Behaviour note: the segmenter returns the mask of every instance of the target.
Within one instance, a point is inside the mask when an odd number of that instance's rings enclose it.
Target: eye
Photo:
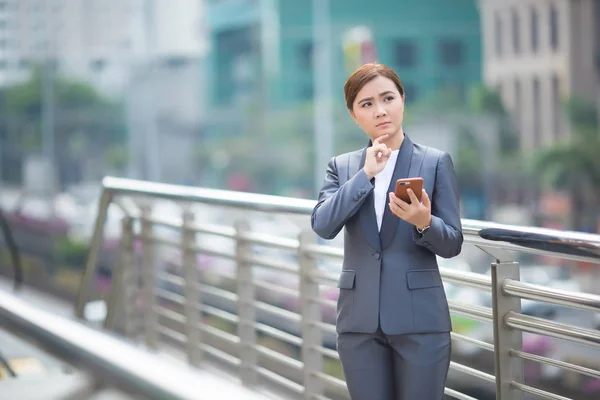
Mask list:
[[[392,101],[394,98],[394,96],[387,96],[385,99],[385,101]]]
[[[371,104],[371,102],[367,102],[363,103],[361,107],[364,108],[367,106],[370,106]]]

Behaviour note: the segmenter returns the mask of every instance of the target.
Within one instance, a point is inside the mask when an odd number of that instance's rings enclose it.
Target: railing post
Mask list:
[[[501,400],[523,400],[523,392],[511,388],[511,382],[524,383],[524,371],[523,360],[510,354],[512,349],[522,351],[522,332],[506,327],[504,320],[508,312],[512,311],[521,313],[521,299],[513,296],[505,296],[502,292],[502,284],[505,279],[520,280],[519,262],[498,262],[491,265],[491,274],[493,309],[495,374],[496,372],[496,399]]]
[[[316,237],[312,232],[304,231],[299,236],[299,243],[298,256],[300,272],[300,300],[302,320],[301,319],[302,343],[302,357],[304,365],[303,377],[304,391],[304,399],[311,399],[317,396],[322,396],[324,391],[324,386],[322,381],[316,376],[315,372],[322,372],[323,368],[323,355],[318,351],[318,347],[323,345],[323,335],[320,327],[314,323],[322,321],[320,304],[312,300],[320,298],[319,293],[319,286],[310,275],[317,270],[317,263],[315,258],[307,251],[306,246],[317,243]]]
[[[238,333],[240,340],[240,360],[241,358],[240,376],[243,384],[250,386],[256,385],[258,380],[257,367],[256,334],[255,324],[256,320],[255,293],[255,287],[253,283],[253,278],[252,265],[244,259],[251,255],[251,247],[249,243],[241,238],[241,235],[249,230],[249,224],[245,221],[237,221],[235,225],[236,235],[237,288],[238,302],[237,306],[239,320],[238,327]]]
[[[111,330],[115,330],[118,317],[118,311],[123,305],[123,309],[130,307],[129,300],[126,296],[127,285],[132,283],[124,279],[127,277],[127,270],[132,268],[131,262],[132,262],[131,254],[133,235],[133,219],[128,216],[122,219],[122,228],[117,257],[116,264],[113,270],[109,295],[107,301],[107,314],[104,323],[104,329]],[[129,319],[125,318],[122,320],[126,321]]]
[[[127,234],[129,236],[128,245],[124,250],[123,259],[123,280],[121,297],[123,306],[123,326],[126,338],[135,338],[139,333],[139,321],[137,312],[139,291],[138,269],[135,259],[134,242],[134,221],[132,218],[131,225]]]
[[[201,357],[201,352],[199,348],[199,343],[201,343],[201,333],[199,324],[200,314],[198,307],[200,303],[199,282],[199,277],[194,247],[196,243],[196,233],[193,229],[194,215],[190,210],[185,209],[183,213],[182,224],[181,244],[182,258],[182,265],[184,281],[184,295],[185,299],[184,308],[184,312],[186,319],[186,324],[185,328],[187,341],[186,344],[189,363],[193,365],[199,365]]]
[[[156,312],[156,267],[155,250],[153,236],[153,228],[151,207],[145,205],[142,209],[141,231],[142,241],[142,293],[144,308],[144,316],[143,320],[144,328],[144,337],[146,345],[151,349],[158,349],[158,316]]]
[[[84,319],[84,309],[87,302],[87,297],[89,289],[93,281],[96,270],[98,255],[101,249],[102,241],[109,207],[113,197],[112,193],[108,190],[104,189],[100,198],[98,205],[98,211],[92,238],[83,276],[76,300],[75,305],[75,314],[77,318]]]

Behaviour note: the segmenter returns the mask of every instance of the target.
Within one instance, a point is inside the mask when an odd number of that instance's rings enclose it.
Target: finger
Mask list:
[[[408,190],[407,188],[407,193],[411,201],[411,204],[418,204],[420,203],[413,190],[409,188]]]
[[[431,209],[431,204],[430,199],[425,189],[422,189],[422,203],[429,209]]]
[[[376,151],[381,151],[387,153],[388,149],[388,148],[385,144],[381,143],[377,144],[375,144],[371,147]]]
[[[390,201],[388,204],[389,207],[391,211],[394,215],[398,216],[398,213],[399,209],[394,203]]]
[[[390,201],[389,206],[391,211],[393,215],[404,220],[408,220],[410,215],[409,211],[404,210],[394,203]]]
[[[398,217],[402,218],[402,217],[405,213],[405,211],[401,209],[398,205],[390,201],[388,204],[392,213]]]
[[[382,141],[386,140],[389,136],[389,134],[385,134],[385,135],[380,136],[373,141],[373,145],[380,144],[381,144]]]
[[[404,211],[406,211],[410,206],[410,205],[401,199],[396,196],[395,195],[393,192],[390,192],[390,202],[394,204],[395,204],[395,206]]]
[[[378,160],[388,159],[390,158],[391,152],[385,145],[381,145],[381,147],[378,147],[375,151],[376,156]]]

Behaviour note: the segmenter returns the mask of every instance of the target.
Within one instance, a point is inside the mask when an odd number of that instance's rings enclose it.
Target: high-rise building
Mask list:
[[[84,80],[107,92],[118,94],[125,91],[133,68],[151,58],[169,60],[176,58],[199,58],[204,50],[198,24],[201,17],[201,0],[179,0],[175,2],[167,0],[0,0],[0,85],[28,78],[34,64],[50,60],[55,64],[58,73]]]
[[[406,88],[408,103],[423,98],[443,88],[452,87],[463,93],[471,83],[479,82],[481,77],[481,50],[479,17],[475,0],[441,0],[413,1],[381,0],[376,3],[354,0],[329,0],[328,20],[329,30],[330,66],[331,82],[336,99],[343,103],[343,84],[349,72],[345,67],[349,57],[353,58],[352,47],[347,45],[347,37],[354,32],[366,32],[364,38],[373,42],[363,47],[365,53],[374,54],[377,61],[390,65],[398,72]],[[266,101],[271,108],[290,106],[314,98],[314,80],[316,72],[313,67],[314,43],[313,1],[250,0],[215,0],[207,2],[211,47],[209,75],[212,79],[211,102],[216,107],[222,106],[226,109],[240,97],[250,96],[253,102]],[[261,87],[264,91],[260,96],[256,94]]]
[[[520,140],[522,149],[532,149],[552,143],[569,134],[561,103],[570,97],[575,96],[595,102],[600,88],[600,2],[596,0],[480,0],[480,7],[483,41],[484,80],[489,85],[498,89],[520,132]]]
[[[5,84],[24,79],[28,77],[34,65],[50,60],[56,67],[57,72],[66,74],[94,82],[99,87],[110,91],[119,89],[123,82],[123,69],[116,60],[122,60],[135,46],[131,20],[135,17],[135,0],[93,0],[89,1],[73,0],[1,0],[0,5],[0,51],[0,84]]]

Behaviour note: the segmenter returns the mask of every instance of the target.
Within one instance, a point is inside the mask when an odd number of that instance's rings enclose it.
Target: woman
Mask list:
[[[451,351],[451,325],[448,306],[435,255],[447,258],[460,254],[463,240],[459,209],[459,194],[450,154],[414,143],[405,135],[402,128],[405,94],[401,81],[394,71],[382,64],[366,64],[349,76],[344,88],[346,103],[351,116],[370,138],[368,147],[332,158],[328,165],[325,180],[312,215],[312,228],[321,238],[332,239],[345,227],[343,268],[338,283],[340,290],[337,311],[337,347],[352,400],[442,400]],[[393,194],[396,179],[421,176],[424,180],[421,203],[409,188],[410,203],[404,202]]]

